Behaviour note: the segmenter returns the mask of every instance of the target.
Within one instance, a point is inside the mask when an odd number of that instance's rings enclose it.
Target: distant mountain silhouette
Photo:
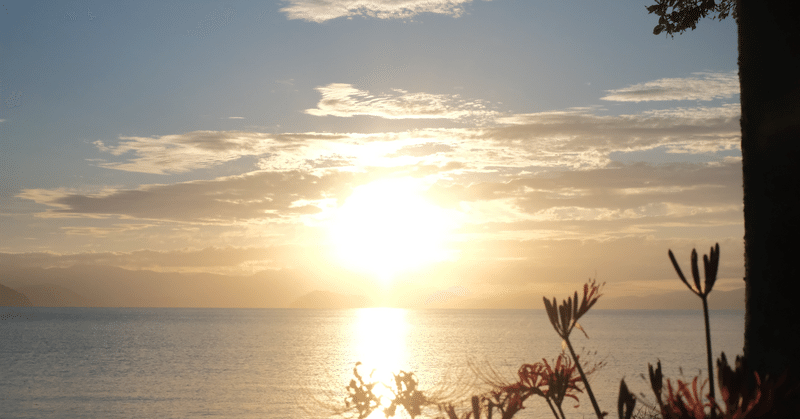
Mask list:
[[[608,298],[604,301],[604,296],[599,300],[596,307],[600,309],[693,309],[702,310],[702,301],[688,290],[684,290],[644,296],[640,297],[632,296]],[[709,309],[715,310],[722,309],[729,309],[744,310],[744,287],[730,291],[714,290],[708,296]]]
[[[302,296],[293,302],[289,307],[296,308],[335,309],[358,308],[371,307],[374,305],[372,301],[365,297],[360,295],[347,295],[326,291],[315,290]]]
[[[448,298],[437,301],[429,298],[426,304],[419,308],[452,308],[475,309],[544,309],[543,300],[543,295],[531,293],[507,293],[507,294],[477,297],[448,295]],[[701,300],[687,290],[682,290],[644,296],[634,296],[614,297],[607,294],[600,298],[595,309],[702,309]],[[744,309],[744,287],[730,291],[715,290],[709,296],[709,309]],[[560,300],[568,296],[554,296]],[[555,297],[548,294],[550,298]],[[435,296],[439,294],[431,294]]]
[[[301,271],[265,271],[246,276],[219,275],[204,273],[182,273],[133,270],[104,266],[75,266],[67,268],[28,268],[0,265],[0,278],[14,293],[19,293],[28,298],[15,300],[11,304],[27,304],[35,306],[151,307],[310,308],[351,308],[375,306],[375,302],[363,296],[346,295],[322,290],[307,292],[314,289]],[[542,295],[528,292],[485,295],[471,293],[465,288],[455,286],[441,291],[431,287],[394,293],[392,306],[414,308],[515,309],[543,309]],[[700,309],[702,303],[688,289],[644,296],[615,297],[606,293],[598,302],[596,309]],[[714,290],[709,297],[710,309],[744,309],[744,288],[730,291]],[[568,295],[548,295],[562,299]]]
[[[34,305],[55,306],[140,307],[191,307],[274,308],[287,307],[290,302],[308,290],[303,279],[292,274],[279,271],[266,271],[247,276],[234,276],[199,273],[158,272],[142,270],[128,270],[114,267],[78,265],[66,268],[28,268],[0,266],[0,277],[4,278],[4,282],[15,288],[28,290],[35,299]]]
[[[61,286],[50,284],[22,286],[16,289],[28,296],[33,306],[42,307],[87,307],[98,306],[95,302],[67,288]]]
[[[16,307],[33,306],[33,305],[26,295],[4,285],[0,284],[0,306],[9,306]]]

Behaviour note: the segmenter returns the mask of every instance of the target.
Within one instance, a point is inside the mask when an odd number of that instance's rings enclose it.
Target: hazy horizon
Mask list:
[[[364,297],[377,305],[515,304],[533,294],[533,308],[541,308],[541,296],[564,298],[591,277],[605,283],[606,300],[684,292],[688,301],[697,302],[678,279],[666,255],[671,248],[686,270],[692,248],[703,254],[718,241],[722,250],[716,291],[724,305],[736,309],[743,282],[743,227],[736,29],[734,20],[710,21],[674,39],[651,35],[658,18],[646,13],[647,1],[624,4],[463,0],[404,1],[294,0],[265,4],[255,2],[78,2],[10,2],[0,15],[0,271],[0,283],[12,287],[61,285],[70,301],[140,301],[155,304],[198,300],[209,306],[290,305],[314,291]]]

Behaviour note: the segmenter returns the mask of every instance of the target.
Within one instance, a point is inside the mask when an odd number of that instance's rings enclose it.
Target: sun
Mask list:
[[[420,194],[424,188],[419,181],[409,178],[400,178],[375,181],[355,188],[352,194],[336,211],[330,231],[337,258],[348,268],[371,274],[384,283],[388,283],[400,273],[417,269],[425,265],[450,258],[453,254],[445,248],[447,236],[454,224],[454,218],[443,209],[425,200]]]

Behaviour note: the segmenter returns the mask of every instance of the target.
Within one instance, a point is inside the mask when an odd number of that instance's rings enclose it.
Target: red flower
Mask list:
[[[668,396],[665,406],[664,416],[668,418],[693,419],[705,419],[705,407],[714,408],[714,402],[703,403],[697,387],[698,377],[695,377],[691,384],[691,390],[688,384],[680,380],[677,380],[677,390],[674,389],[670,380],[667,380]],[[707,382],[705,379],[700,388],[701,393]]]

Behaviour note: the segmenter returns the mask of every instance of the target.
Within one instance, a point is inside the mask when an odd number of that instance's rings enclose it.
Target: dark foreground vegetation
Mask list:
[[[587,378],[602,364],[582,365],[580,357],[574,350],[570,336],[575,327],[585,333],[578,322],[600,298],[602,285],[591,279],[583,287],[583,296],[579,299],[578,292],[560,303],[543,298],[550,323],[563,342],[564,351],[551,363],[546,360],[519,366],[517,382],[505,382],[496,374],[478,374],[491,389],[462,400],[453,400],[419,390],[415,374],[401,371],[393,375],[395,382],[385,383],[360,375],[358,362],[353,370],[354,376],[347,387],[348,395],[334,413],[364,419],[376,412],[388,418],[400,414],[400,408],[413,418],[427,414],[439,419],[509,419],[532,404],[532,400],[541,399],[556,419],[566,419],[563,403],[567,397],[579,402],[578,392],[586,394],[598,418],[608,417],[608,411],[600,408]],[[649,380],[655,397],[655,405],[638,400],[628,389],[624,379],[620,382],[617,410],[619,419],[644,418],[684,419],[721,418],[800,417],[800,382],[785,373],[779,376],[763,376],[749,368],[743,357],[737,355],[734,366],[730,365],[724,353],[716,360],[719,397],[715,392],[707,297],[715,284],[719,260],[719,247],[718,243],[703,259],[705,280],[701,283],[697,252],[693,249],[691,257],[692,285],[686,278],[671,251],[669,257],[681,281],[702,301],[705,324],[709,378],[700,381],[700,376],[688,381],[664,379],[660,361],[654,366],[648,363]]]

